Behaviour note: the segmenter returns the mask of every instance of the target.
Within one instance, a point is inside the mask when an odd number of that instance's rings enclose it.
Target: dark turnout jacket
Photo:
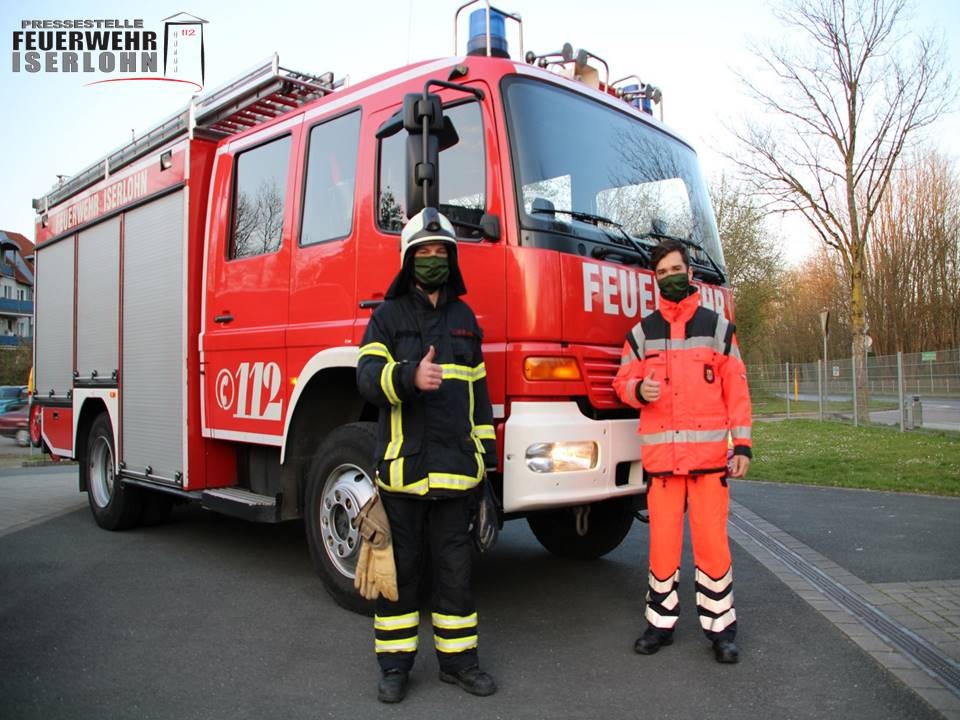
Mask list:
[[[482,334],[474,314],[467,304],[443,289],[436,308],[421,290],[415,289],[402,295],[390,297],[376,309],[368,325],[360,349],[357,373],[360,395],[380,409],[376,455],[379,487],[384,491],[419,496],[453,495],[478,486],[486,467],[496,466],[494,429],[481,346]],[[437,350],[433,362],[442,366],[443,378],[439,390],[422,392],[413,384],[417,367],[431,345]]]

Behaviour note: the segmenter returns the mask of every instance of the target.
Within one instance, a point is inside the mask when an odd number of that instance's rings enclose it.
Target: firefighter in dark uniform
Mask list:
[[[456,238],[452,224],[434,208],[426,208],[407,223],[401,235],[401,269],[369,322],[360,350],[357,374],[361,395],[380,409],[376,455],[378,488],[391,528],[397,572],[398,602],[381,597],[376,601],[375,648],[382,674],[377,697],[385,703],[403,700],[417,649],[419,619],[419,587],[427,554],[432,566],[431,621],[442,681],[457,684],[469,693],[484,696],[497,691],[492,677],[479,669],[477,617],[471,586],[472,543],[469,527],[486,467],[495,467],[495,438],[481,347],[482,334],[471,308],[459,298],[467,292],[457,262]]]
[[[622,401],[640,410],[639,432],[643,467],[651,478],[647,496],[650,522],[649,567],[645,631],[635,644],[635,652],[649,655],[672,643],[679,612],[678,592],[684,512],[688,511],[695,567],[696,607],[702,629],[712,644],[717,662],[736,663],[740,654],[735,642],[737,620],[732,589],[733,577],[727,530],[729,495],[727,477],[744,477],[752,456],[750,399],[745,369],[735,337],[735,326],[719,314],[701,306],[686,247],[678,241],[666,240],[653,249],[652,261],[660,292],[660,308],[643,319],[628,333],[614,387]],[[734,450],[731,465],[727,467],[728,440],[732,436]]]

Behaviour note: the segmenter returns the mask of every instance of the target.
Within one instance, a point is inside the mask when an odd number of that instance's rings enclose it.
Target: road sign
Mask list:
[[[832,373],[833,377],[838,378],[840,375],[840,370],[839,366],[834,365],[832,368]]]
[[[921,352],[921,362],[932,362],[936,361],[936,352]]]

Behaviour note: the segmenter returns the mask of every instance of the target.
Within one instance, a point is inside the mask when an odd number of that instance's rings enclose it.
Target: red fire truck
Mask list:
[[[112,531],[162,521],[176,502],[195,501],[208,509],[267,523],[303,518],[313,561],[331,595],[347,607],[362,607],[351,586],[359,540],[350,521],[371,494],[376,410],[361,399],[355,381],[358,347],[366,324],[399,267],[399,232],[406,218],[416,212],[424,160],[416,151],[423,140],[408,113],[418,95],[442,106],[442,118],[427,133],[439,160],[435,202],[456,227],[468,298],[480,321],[500,461],[492,480],[505,519],[525,517],[539,541],[556,554],[588,558],[609,552],[625,538],[644,490],[634,413],[619,403],[611,387],[625,332],[658,304],[648,251],[663,236],[688,241],[704,303],[730,314],[717,230],[695,152],[651,113],[660,91],[633,76],[612,82],[603,60],[586,51],[508,56],[504,26],[520,18],[486,6],[473,15],[467,55],[414,64],[349,87],[332,76],[293,72],[280,66],[277,57],[189,106],[33,201],[37,212],[35,385],[42,439],[50,453],[79,460],[79,484],[99,525]]]

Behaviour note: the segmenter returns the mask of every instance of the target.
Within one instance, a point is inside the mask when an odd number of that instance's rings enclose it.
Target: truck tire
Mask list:
[[[358,422],[339,427],[330,432],[316,451],[306,478],[304,512],[307,540],[314,567],[329,593],[338,604],[352,612],[373,615],[373,602],[363,599],[353,586],[361,538],[350,522],[374,492],[374,459],[376,444],[376,423]]]
[[[576,532],[574,508],[565,508],[535,512],[527,516],[528,523],[534,535],[544,548],[557,556],[581,560],[592,560],[603,556],[618,547],[630,530],[634,517],[633,510],[634,498],[628,497],[591,504],[586,535],[581,536]]]
[[[124,530],[135,526],[138,522],[142,509],[142,496],[138,489],[122,482],[115,475],[114,447],[112,429],[107,413],[100,413],[92,423],[88,437],[85,462],[80,467],[80,471],[86,473],[85,477],[89,504],[97,524],[102,528],[110,530]]]

